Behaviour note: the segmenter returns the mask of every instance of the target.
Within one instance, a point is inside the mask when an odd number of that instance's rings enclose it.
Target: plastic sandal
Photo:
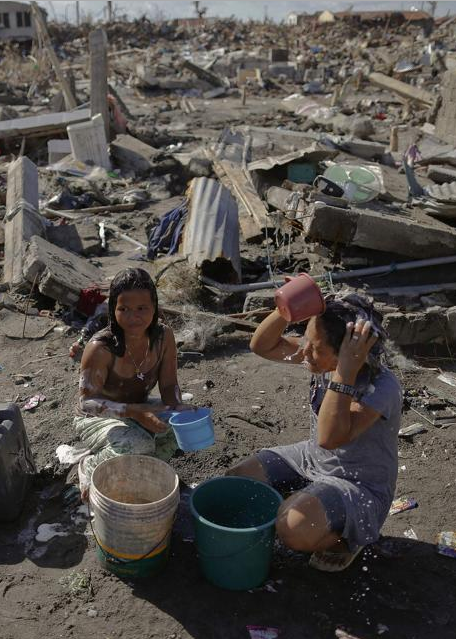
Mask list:
[[[309,566],[320,571],[333,572],[337,572],[342,571],[349,567],[359,554],[364,548],[364,546],[360,546],[353,552],[335,553],[330,551],[314,552],[309,561]]]

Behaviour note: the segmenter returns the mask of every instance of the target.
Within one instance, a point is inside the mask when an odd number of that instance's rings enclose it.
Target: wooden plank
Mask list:
[[[250,215],[244,205],[235,194],[233,186],[219,162],[213,160],[213,168],[214,172],[223,185],[230,190],[237,200],[238,204],[239,225],[244,239],[247,243],[255,243],[264,239],[264,234],[258,225]]]
[[[100,28],[91,32],[89,36],[90,62],[90,86],[91,116],[93,117],[99,113],[102,115],[105,126],[106,136],[109,141],[110,137],[108,101],[108,80],[107,37],[105,31]]]
[[[268,222],[266,205],[260,198],[242,168],[226,160],[221,160],[220,164],[232,186],[236,197],[241,201],[248,213],[254,220],[260,229],[268,228]]]
[[[43,137],[47,135],[51,135],[57,132],[65,132],[67,125],[74,123],[81,122],[90,119],[90,109],[82,109],[70,112],[51,113],[35,116],[13,119],[0,122],[0,139],[4,139],[22,136],[38,136]]]
[[[5,227],[5,252],[4,281],[13,286],[18,286],[24,283],[23,268],[25,247],[33,235],[44,236],[45,232],[44,222],[38,212],[39,201],[38,196],[38,175],[37,166],[26,157],[21,157],[10,164],[8,171],[7,196],[6,205],[7,209]]]
[[[31,2],[30,4],[36,28],[39,33],[51,61],[54,71],[59,83],[64,96],[66,108],[69,110],[77,108],[76,100],[71,90],[71,86],[61,69],[59,61],[54,50],[48,33],[47,28],[40,10],[36,2]]]
[[[413,86],[380,73],[371,73],[368,77],[369,81],[374,85],[397,94],[402,97],[417,102],[426,106],[432,106],[435,101],[435,97],[430,92]]]

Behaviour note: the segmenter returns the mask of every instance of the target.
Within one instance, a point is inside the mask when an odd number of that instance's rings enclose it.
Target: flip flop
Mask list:
[[[364,548],[364,546],[359,546],[354,552],[335,553],[330,551],[314,552],[309,561],[309,566],[320,571],[333,572],[337,572],[345,570],[355,560],[358,555]]]

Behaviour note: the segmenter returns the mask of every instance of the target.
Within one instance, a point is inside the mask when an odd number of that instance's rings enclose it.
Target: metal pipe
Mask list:
[[[456,255],[443,257],[430,258],[399,263],[392,263],[388,265],[373,267],[342,272],[332,272],[322,275],[313,276],[314,281],[321,281],[332,279],[333,282],[375,275],[393,273],[398,271],[409,270],[428,266],[432,266],[456,263]],[[214,287],[224,292],[249,292],[258,290],[273,289],[286,283],[282,276],[274,281],[259,282],[248,284],[241,284],[237,285],[221,283],[205,276],[200,276],[200,281],[209,286]]]
[[[389,265],[360,269],[344,272],[331,272],[332,281],[355,278],[385,273],[386,274],[404,270],[409,270],[422,267],[456,263],[456,255],[450,256],[424,259],[398,263],[393,263]],[[326,275],[313,277],[317,281],[326,279]]]

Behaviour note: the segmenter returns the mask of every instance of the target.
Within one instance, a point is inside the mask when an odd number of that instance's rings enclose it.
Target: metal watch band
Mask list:
[[[328,389],[339,393],[346,394],[353,397],[356,393],[356,388],[353,386],[336,382],[330,381],[327,386]]]

